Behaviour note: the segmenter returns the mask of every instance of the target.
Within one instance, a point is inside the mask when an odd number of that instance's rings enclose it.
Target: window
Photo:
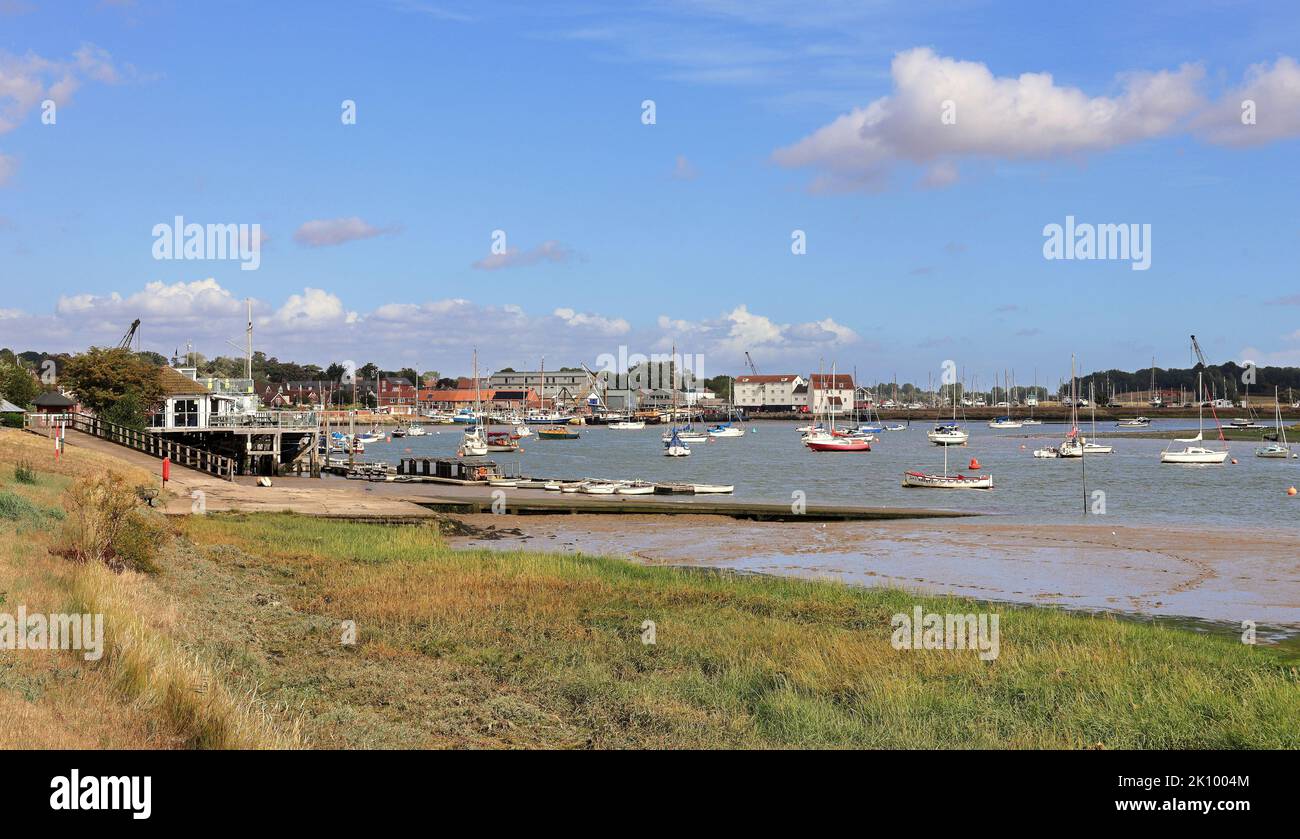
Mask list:
[[[175,400],[173,411],[173,427],[197,427],[199,423],[199,401],[194,399]]]

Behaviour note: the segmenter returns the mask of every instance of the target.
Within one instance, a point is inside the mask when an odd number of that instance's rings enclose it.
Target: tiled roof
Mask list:
[[[208,388],[175,369],[170,367],[162,367],[160,377],[164,396],[191,395],[201,395],[211,393]]]

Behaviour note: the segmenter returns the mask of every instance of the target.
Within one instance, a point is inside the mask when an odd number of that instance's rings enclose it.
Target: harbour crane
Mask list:
[[[131,344],[135,337],[141,321],[138,317],[131,324],[127,332],[119,343],[118,349],[130,349]]]
[[[1209,366],[1198,341],[1194,334],[1190,336],[1192,348],[1201,366],[1208,373]],[[1225,377],[1223,381],[1224,387],[1224,397],[1227,398],[1227,382]],[[1203,394],[1197,394],[1197,400],[1203,399]]]
[[[747,365],[752,375],[757,376],[759,375],[757,368],[750,355],[749,351],[745,351],[745,357]]]

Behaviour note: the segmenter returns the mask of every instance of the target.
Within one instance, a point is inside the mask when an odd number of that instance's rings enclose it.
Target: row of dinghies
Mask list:
[[[728,494],[734,492],[734,485],[679,482],[662,483],[627,479],[604,479],[592,478],[573,480],[525,478],[502,478],[488,480],[489,485],[495,487],[539,490],[569,494],[630,496],[660,494]]]

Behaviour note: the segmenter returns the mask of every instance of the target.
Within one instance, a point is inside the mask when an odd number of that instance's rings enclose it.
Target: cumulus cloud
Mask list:
[[[390,227],[382,228],[369,224],[358,216],[344,218],[313,220],[304,223],[295,232],[293,238],[299,244],[310,247],[319,247],[334,246],[354,241],[367,239],[394,232],[396,228]]]
[[[1251,146],[1300,136],[1300,62],[1283,55],[1270,67],[1265,64],[1251,65],[1242,85],[1228,92],[1195,119],[1194,128],[1208,141],[1227,146]]]
[[[597,334],[614,336],[627,334],[631,328],[629,322],[621,318],[609,318],[599,315],[577,312],[571,308],[558,308],[553,311],[553,316],[569,326],[582,328],[591,330]]]
[[[767,316],[752,312],[744,305],[740,305],[718,319],[691,321],[660,316],[657,323],[664,335],[659,341],[656,348],[663,351],[673,342],[690,347],[700,347],[688,351],[710,353],[727,361],[739,360],[746,351],[780,351],[783,357],[802,359],[809,357],[810,351],[827,350],[857,342],[860,338],[853,330],[836,322],[829,317],[820,321],[790,324],[779,323]]]
[[[473,263],[471,267],[482,270],[492,270],[533,265],[544,261],[556,263],[565,262],[572,258],[573,253],[555,240],[548,240],[529,250],[522,250],[510,246],[503,253],[493,253]]]
[[[533,315],[517,304],[481,304],[464,298],[384,302],[367,311],[351,309],[338,294],[309,286],[278,301],[254,299],[254,348],[272,357],[324,364],[343,358],[368,359],[387,367],[410,366],[467,372],[472,352],[477,348],[482,368],[533,368],[543,355],[562,364],[594,363],[603,353],[617,356],[621,345],[630,353],[667,352],[675,340],[679,352],[705,354],[712,369],[741,366],[745,349],[769,354],[773,362],[809,370],[819,356],[859,342],[856,332],[830,318],[799,323],[782,323],[739,306],[714,320],[675,320],[666,316],[639,328],[622,317],[561,307]],[[115,345],[134,318],[141,318],[142,347],[168,355],[188,342],[206,356],[236,354],[227,341],[242,335],[247,311],[243,296],[209,279],[171,284],[152,283],[133,293],[63,295],[49,315],[0,308],[5,345],[21,350],[78,351],[90,345]]]
[[[1118,79],[1122,91],[1117,96],[1090,96],[1077,88],[1058,85],[1050,73],[1026,73],[1016,77],[996,77],[984,64],[943,57],[924,47],[897,53],[891,65],[893,92],[838,118],[794,144],[774,151],[773,160],[783,167],[813,169],[819,173],[813,184],[815,190],[878,189],[886,186],[893,171],[902,163],[927,167],[922,184],[941,187],[957,180],[956,159],[972,157],[1009,160],[1040,159],[1099,151],[1167,134],[1204,103],[1197,86],[1204,73],[1198,65],[1184,65],[1176,70],[1122,74]]]

